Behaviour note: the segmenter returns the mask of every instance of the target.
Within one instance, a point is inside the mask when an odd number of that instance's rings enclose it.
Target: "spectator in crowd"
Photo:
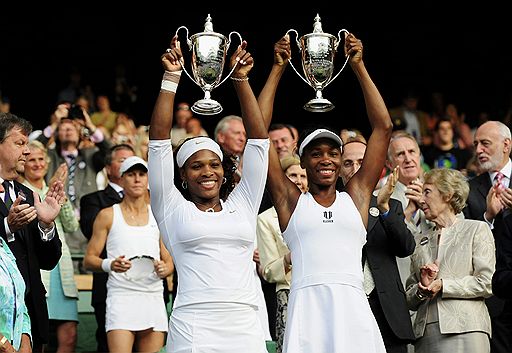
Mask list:
[[[96,100],[97,111],[94,112],[90,117],[92,123],[98,128],[105,130],[109,134],[111,134],[116,124],[116,120],[118,113],[113,111],[111,108],[110,101],[109,97],[105,95],[99,95]]]
[[[269,136],[277,151],[280,159],[285,158],[283,157],[294,155],[296,147],[295,143],[294,136],[292,129],[288,126],[284,124],[279,124],[275,123],[270,125],[269,130]]]
[[[407,281],[407,299],[410,309],[417,311],[413,329],[417,338],[415,345],[415,353],[451,352],[474,353],[490,352],[489,340],[491,333],[490,317],[484,299],[491,296],[491,281],[495,266],[495,248],[492,234],[487,224],[482,221],[458,218],[457,215],[464,209],[469,190],[469,186],[463,174],[458,170],[442,168],[437,168],[425,173],[422,195],[419,202],[426,218],[436,225],[425,232],[415,234],[416,248],[411,258],[411,273]]]
[[[506,209],[512,207],[512,191],[510,187],[510,179],[512,171],[512,163],[510,159],[511,143],[511,133],[509,127],[498,121],[489,121],[479,126],[474,137],[474,150],[478,163],[480,174],[469,181],[470,189],[467,204],[463,211],[466,219],[481,220],[487,222],[493,233],[496,247],[497,257],[498,259],[503,247],[502,242],[505,238],[504,233],[503,214]],[[491,353],[501,353],[510,352],[512,348],[512,302],[508,300],[503,300],[494,295],[485,299],[491,319],[492,328]]]
[[[70,252],[65,239],[61,238],[62,255],[56,267],[50,271],[41,270],[41,276],[46,292],[46,298],[50,322],[50,331],[55,333],[57,340],[56,344],[58,352],[74,352],[77,338],[78,308],[77,304],[78,298],[78,292],[74,277],[74,271]],[[30,152],[26,159],[24,170],[20,175],[19,181],[32,190],[43,200],[49,189],[45,181],[49,160],[46,147],[38,141],[31,141],[28,145]],[[66,200],[63,204],[55,223],[58,234],[64,234],[78,230],[79,224],[70,201]],[[51,180],[58,180],[65,184],[68,172],[66,163],[62,163],[56,171]]]
[[[404,95],[402,100],[402,104],[389,110],[392,120],[399,120],[404,122],[406,132],[413,136],[419,145],[430,144],[431,138],[427,129],[428,114],[420,109],[418,108],[419,96],[413,89],[408,89]]]
[[[57,264],[62,254],[61,250],[62,244],[57,233],[54,221],[58,215],[65,198],[62,182],[57,180],[52,184],[43,201],[28,188],[17,181],[19,173],[24,169],[26,157],[30,152],[28,145],[28,137],[32,128],[31,124],[26,120],[10,113],[0,113],[0,173],[3,189],[0,193],[3,202],[0,202],[0,213],[3,218],[0,235],[7,244],[15,257],[17,266],[25,282],[25,302],[31,321],[31,335],[34,352],[42,352],[44,344],[48,343],[49,327],[48,313],[45,297],[45,290],[41,280],[40,270],[52,270]]]
[[[175,116],[175,124],[171,130],[171,139],[173,147],[175,148],[183,142],[186,137],[187,132],[186,131],[186,124],[189,119],[193,117],[193,113],[191,109],[190,110],[190,105],[186,102],[181,102],[176,105],[174,116]]]
[[[4,353],[19,352],[31,352],[31,324],[24,297],[26,287],[22,276],[16,264],[16,260],[7,243],[0,236],[0,283],[3,283],[0,287],[0,352]]]

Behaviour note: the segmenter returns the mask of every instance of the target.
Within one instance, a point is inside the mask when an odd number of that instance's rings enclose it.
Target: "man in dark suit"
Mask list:
[[[26,158],[30,153],[28,146],[28,136],[33,128],[29,122],[10,113],[0,113],[0,176],[2,185],[0,191],[0,212],[2,219],[0,227],[0,235],[7,243],[16,258],[16,262],[26,284],[25,301],[31,321],[31,332],[34,352],[42,351],[43,344],[48,343],[49,327],[49,321],[44,287],[41,280],[40,269],[52,270],[57,264],[61,256],[61,248],[62,244],[57,233],[54,222],[60,211],[60,206],[66,200],[62,182],[55,182],[51,187],[43,202],[37,196],[36,200],[32,191],[15,180],[24,169]]]
[[[478,127],[474,137],[475,152],[479,168],[482,173],[469,181],[470,189],[467,204],[463,211],[466,218],[481,220],[487,222],[491,228],[495,239],[496,255],[498,264],[501,252],[507,244],[502,243],[504,238],[504,232],[503,211],[512,207],[512,191],[510,187],[510,181],[512,165],[509,157],[511,149],[511,133],[509,128],[504,124],[498,121],[489,121]],[[492,330],[491,353],[512,353],[512,301],[500,299],[494,295],[485,300],[491,317]]]
[[[121,178],[119,170],[122,162],[127,158],[135,154],[134,150],[130,145],[122,144],[111,147],[105,159],[107,175],[109,182],[105,189],[90,193],[82,197],[80,201],[80,224],[81,230],[85,237],[89,240],[92,235],[94,220],[101,209],[109,207],[122,201],[123,188],[118,184]],[[97,347],[97,352],[108,352],[107,339],[105,329],[105,322],[106,302],[107,292],[106,285],[108,278],[108,273],[99,273],[95,272],[93,275],[93,280],[91,304],[94,308],[97,325],[96,337],[98,346]],[[106,258],[106,248],[102,253],[102,258]]]
[[[502,238],[500,242],[500,250],[497,255],[496,264],[496,269],[492,279],[492,290],[494,295],[501,299],[508,300],[512,300],[512,213],[510,209],[506,209],[503,214],[503,229]]]
[[[387,183],[381,189],[378,196],[372,196],[369,211],[367,234],[367,242],[363,249],[363,257],[362,261],[365,277],[365,289],[373,313],[377,321],[388,353],[406,353],[408,344],[414,341],[415,337],[413,331],[404,289],[395,257],[405,257],[410,255],[414,252],[415,244],[414,238],[404,222],[405,217],[400,201],[391,199],[394,184],[398,180],[396,168],[394,176],[390,176]],[[345,186],[361,166],[366,148],[366,143],[356,139],[349,139],[343,146],[342,162],[340,176]]]

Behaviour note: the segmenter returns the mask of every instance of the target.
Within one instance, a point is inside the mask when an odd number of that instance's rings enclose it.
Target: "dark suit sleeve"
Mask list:
[[[92,236],[93,228],[93,224],[96,217],[99,212],[103,207],[101,207],[98,193],[94,193],[83,196],[80,201],[80,228],[85,237],[89,240]]]
[[[47,270],[51,270],[55,268],[61,257],[62,253],[62,243],[59,237],[56,226],[54,231],[55,233],[53,238],[49,241],[43,241],[41,237],[41,233],[38,226],[38,222],[36,218],[35,222],[30,223],[30,232],[29,236],[34,237],[34,242],[36,253],[38,257],[40,269]]]
[[[497,248],[496,269],[492,279],[492,288],[493,294],[502,299],[512,299],[512,213],[508,212],[504,215],[503,222],[504,226],[500,244]]]
[[[397,257],[406,257],[412,254],[415,248],[415,242],[414,237],[408,228],[405,222],[405,218],[402,207],[399,201],[392,199],[390,201],[390,209],[387,215],[379,217],[382,224],[386,232],[388,247]]]

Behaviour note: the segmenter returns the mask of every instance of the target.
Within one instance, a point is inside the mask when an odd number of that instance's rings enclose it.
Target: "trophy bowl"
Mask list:
[[[323,89],[333,81],[339,75],[346,65],[348,61],[348,56],[343,66],[338,73],[333,78],[335,57],[338,46],[341,41],[341,32],[349,33],[344,28],[338,32],[338,37],[327,33],[324,33],[322,29],[319,15],[315,16],[314,31],[299,38],[297,31],[293,29],[288,30],[287,33],[295,31],[297,44],[301,55],[301,60],[304,77],[298,72],[290,59],[290,65],[299,76],[316,91],[316,96],[305,104],[303,108],[308,111],[315,112],[326,112],[332,110],[336,106],[327,99],[323,97],[322,93]]]
[[[234,67],[224,79],[222,79],[223,70],[227,52],[230,46],[232,34],[238,34],[241,44],[242,38],[238,32],[231,32],[228,37],[213,31],[213,27],[210,16],[208,13],[203,32],[197,33],[188,38],[188,29],[182,26],[177,29],[176,36],[183,27],[187,32],[187,43],[191,52],[190,66],[192,74],[191,76],[182,62],[182,68],[186,75],[204,91],[204,98],[196,101],[191,108],[193,112],[204,115],[212,115],[220,113],[223,109],[221,104],[217,101],[211,98],[211,91],[216,87],[223,83],[233,73]]]

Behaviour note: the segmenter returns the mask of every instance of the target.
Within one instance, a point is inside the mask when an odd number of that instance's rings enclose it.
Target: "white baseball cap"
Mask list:
[[[143,170],[147,172],[148,171],[148,167],[146,162],[141,158],[137,156],[130,156],[123,161],[120,167],[120,175],[122,176],[123,174],[136,166],[141,166]]]
[[[342,148],[343,143],[341,139],[338,135],[331,131],[326,129],[321,128],[315,130],[308,135],[302,142],[299,147],[298,153],[300,157],[301,156],[305,147],[313,141],[320,138],[327,138],[332,140],[336,142],[340,147],[341,150]]]

